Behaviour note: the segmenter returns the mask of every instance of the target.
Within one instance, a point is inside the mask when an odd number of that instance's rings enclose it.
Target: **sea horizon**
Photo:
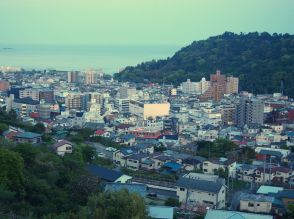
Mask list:
[[[134,66],[143,62],[147,61],[163,59],[173,56],[175,52],[182,47],[178,45],[98,45],[92,45],[88,44],[80,45],[70,45],[72,44],[64,45],[59,44],[54,45],[42,44],[0,44],[0,66],[10,66],[23,68],[27,70],[37,69],[38,70],[52,69],[66,71],[76,70],[79,71],[90,69],[103,69],[103,73],[112,74],[128,66]]]

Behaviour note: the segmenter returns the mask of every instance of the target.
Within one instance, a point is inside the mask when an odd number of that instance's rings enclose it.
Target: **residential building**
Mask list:
[[[122,183],[128,183],[133,178],[129,176],[122,173],[122,172],[109,169],[105,168],[101,166],[91,164],[87,166],[88,171],[93,175],[97,177],[103,181],[103,182]]]
[[[71,154],[73,151],[73,143],[70,142],[66,140],[60,140],[56,142],[52,147],[58,155],[64,156],[66,154]]]
[[[27,97],[28,98],[18,99],[14,99],[12,103],[12,108],[17,114],[18,115],[22,117],[27,116],[31,113],[33,112],[37,112],[39,108],[39,101],[33,100],[32,99]]]
[[[169,116],[170,104],[171,103],[150,103],[146,103],[133,100],[130,100],[129,109],[130,113],[139,117],[145,120],[149,118],[153,118],[160,117]]]
[[[227,77],[226,80],[226,94],[237,94],[238,92],[239,86],[238,88],[239,84],[239,78],[230,76],[231,77]]]
[[[90,70],[88,71],[86,71],[85,74],[85,83],[86,85],[95,84],[97,81],[98,74],[94,71]]]
[[[217,180],[212,180],[192,178],[187,177],[183,175],[176,183],[176,190],[179,197],[179,202],[187,202],[191,203],[192,202],[196,204],[205,204],[212,208],[220,209],[225,207],[226,195],[226,190],[225,185],[221,182]]]
[[[240,198],[240,210],[243,211],[257,213],[270,213],[272,209],[272,203],[274,202],[274,198],[269,196],[259,195],[250,194],[246,193],[241,193]]]
[[[79,78],[79,72],[75,71],[71,71],[67,73],[67,82],[70,83],[77,83]]]
[[[243,96],[237,105],[236,110],[236,125],[239,127],[243,127],[246,123],[247,125],[254,124],[263,124],[264,120],[264,106],[263,102],[257,99],[253,98],[249,99],[249,98]]]
[[[13,139],[18,143],[28,143],[35,144],[42,143],[42,137],[41,135],[37,133],[27,132],[22,132],[24,133],[19,133],[15,135],[14,135]]]

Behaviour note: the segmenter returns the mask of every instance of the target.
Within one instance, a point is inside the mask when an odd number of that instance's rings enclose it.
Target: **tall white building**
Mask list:
[[[200,82],[191,82],[191,80],[189,79],[181,84],[182,90],[184,93],[195,94],[203,94],[210,86],[210,81],[205,81],[207,80],[203,77]]]

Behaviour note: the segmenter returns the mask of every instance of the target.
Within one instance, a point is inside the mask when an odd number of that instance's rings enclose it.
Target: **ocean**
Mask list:
[[[123,45],[43,45],[0,45],[0,66],[8,66],[21,67],[25,69],[44,69],[67,70],[78,70],[99,69],[103,69],[104,72],[110,74],[115,73],[127,66],[133,66],[145,61],[164,59],[173,55],[176,51],[180,49],[180,46],[169,46],[165,45],[155,46],[148,46],[144,45],[140,46],[130,45],[131,46]]]

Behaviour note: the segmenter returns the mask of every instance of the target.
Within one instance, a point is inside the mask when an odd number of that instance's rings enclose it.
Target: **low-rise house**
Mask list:
[[[70,142],[66,140],[59,140],[59,141],[55,143],[52,147],[55,151],[57,154],[62,156],[68,153],[69,154],[71,154],[73,150],[73,143]]]
[[[211,159],[203,162],[203,172],[206,174],[215,174],[216,171],[220,169],[223,169],[224,171],[227,169],[229,174],[231,177],[235,177],[236,171],[236,162],[232,160],[228,160],[227,158],[221,158],[219,159]]]
[[[281,167],[276,167],[272,168],[272,170],[275,174],[274,173],[274,177],[273,181],[276,183],[288,183],[289,177],[291,177],[293,175],[293,171],[290,169],[285,167],[279,166]]]
[[[16,141],[18,143],[26,143],[37,144],[42,143],[42,138],[41,134],[30,132],[24,132],[22,133],[17,133],[17,134],[13,136],[14,141]]]
[[[183,160],[182,163],[184,165],[184,169],[188,171],[192,171],[198,169],[196,170],[201,170],[203,165],[203,162],[207,160],[206,158],[198,156],[193,156],[195,157],[190,157]]]
[[[254,182],[255,180],[255,173],[256,167],[252,165],[244,164],[241,165],[237,167],[236,175],[237,179],[245,182]]]
[[[108,132],[104,130],[97,130],[94,132],[94,136],[99,136],[109,138],[110,136],[110,132]]]
[[[225,208],[226,196],[226,189],[224,183],[217,179],[204,178],[200,177],[196,177],[192,178],[187,175],[183,175],[176,183],[176,187],[177,193],[180,202],[191,202],[195,203],[204,204],[217,209]]]
[[[272,197],[261,195],[257,195],[245,193],[241,193],[240,198],[240,210],[243,211],[251,212],[256,213],[270,213],[272,209],[272,203],[274,202],[274,198]]]
[[[138,170],[142,167],[141,165],[143,160],[147,159],[148,157],[149,159],[149,155],[145,153],[140,153],[138,154],[133,154],[128,157],[127,158],[126,167],[133,170]]]
[[[129,134],[127,134],[123,136],[122,139],[122,144],[130,146],[133,146],[136,141],[136,139],[135,135]]]
[[[293,204],[294,202],[294,190],[292,189],[284,189],[283,191],[279,191],[277,195],[276,194],[276,198],[280,199],[284,205],[284,206],[288,207],[288,206]]]
[[[88,171],[95,176],[99,177],[103,182],[107,182],[122,183],[128,183],[133,178],[130,176],[126,175],[121,172],[105,168],[101,166],[91,164],[87,166]]]
[[[165,145],[169,144],[174,145],[178,145],[179,143],[179,136],[177,135],[161,135],[158,139],[158,141],[164,144]]]
[[[126,167],[127,163],[127,158],[134,154],[137,154],[138,152],[136,149],[132,148],[121,148],[121,149],[114,152],[113,155],[113,161],[123,167]]]
[[[164,163],[163,168],[166,170],[162,173],[172,174],[175,174],[179,172],[181,170],[182,166],[181,164],[174,162],[166,162],[168,163]]]
[[[159,154],[154,154],[152,158],[151,158],[154,162],[154,167],[156,170],[161,168],[164,164],[164,163],[169,162],[173,159],[169,156],[163,155],[164,154],[157,155]]]

